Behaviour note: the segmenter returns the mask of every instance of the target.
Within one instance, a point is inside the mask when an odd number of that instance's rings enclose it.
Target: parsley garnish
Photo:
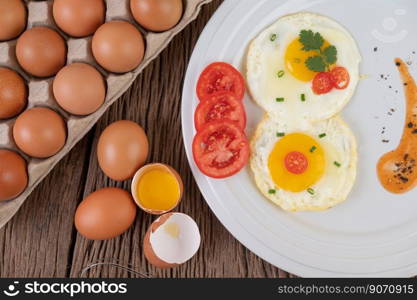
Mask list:
[[[285,133],[283,132],[277,132],[276,135],[277,137],[281,137],[285,136]]]
[[[322,50],[322,47],[324,43],[324,39],[319,32],[314,33],[312,30],[302,30],[299,35],[299,41],[303,46],[302,51],[316,51],[317,55],[309,57],[305,62],[307,67],[311,70],[317,72],[321,72],[328,71],[330,65],[336,63],[337,59],[337,50],[335,46],[331,45]]]
[[[312,146],[310,149],[310,153],[312,153],[318,148],[316,146]]]

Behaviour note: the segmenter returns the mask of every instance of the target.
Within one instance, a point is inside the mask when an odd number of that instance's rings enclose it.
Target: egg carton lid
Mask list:
[[[0,202],[0,228],[4,226],[15,214],[29,195],[54,167],[93,126],[104,113],[131,85],[136,78],[151,61],[158,56],[171,40],[177,34],[196,18],[204,4],[211,2],[211,0],[184,0],[184,13],[179,23],[173,29],[160,33],[148,32],[135,22],[131,15],[128,0],[106,0],[106,21],[117,20],[126,20],[138,28],[144,36],[146,45],[145,55],[140,65],[133,71],[122,74],[116,74],[107,72],[96,63],[91,52],[91,36],[84,38],[72,38],[60,30],[54,23],[52,15],[52,7],[53,1],[31,1],[25,0],[28,12],[27,29],[37,26],[45,26],[55,29],[65,38],[68,50],[67,59],[67,65],[76,62],[84,62],[95,66],[103,75],[107,84],[107,92],[104,104],[93,114],[83,117],[70,115],[58,106],[52,94],[52,86],[53,78],[40,79],[31,76],[24,72],[16,61],[15,50],[17,39],[0,43],[0,66],[15,70],[26,80],[29,93],[27,109],[38,106],[48,107],[56,111],[66,120],[68,133],[66,143],[59,153],[47,159],[40,159],[30,158],[19,150],[13,140],[12,129],[16,118],[5,120],[0,120],[0,149],[10,149],[18,152],[28,161],[28,169],[29,181],[26,190],[16,198],[8,201]]]

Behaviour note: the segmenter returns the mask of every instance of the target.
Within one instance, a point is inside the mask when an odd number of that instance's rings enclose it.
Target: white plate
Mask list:
[[[199,187],[210,207],[223,224],[242,244],[267,261],[292,273],[302,276],[411,276],[417,274],[417,189],[402,195],[394,195],[385,191],[379,183],[376,174],[376,162],[382,154],[396,147],[403,129],[405,104],[401,82],[393,61],[396,56],[415,62],[409,67],[417,79],[416,59],[417,43],[416,33],[417,25],[417,0],[364,0],[360,1],[328,0],[262,0],[227,0],[213,16],[199,39],[190,62],[184,85],[182,105],[182,121],[184,141],[189,162]],[[198,101],[195,95],[195,87],[198,76],[205,66],[214,61],[227,61],[241,70],[248,42],[267,26],[283,15],[299,11],[312,11],[334,18],[351,32],[359,45],[363,59],[360,72],[368,78],[361,81],[355,95],[343,113],[343,117],[349,123],[357,138],[359,147],[359,169],[355,187],[347,201],[330,210],[322,212],[286,213],[263,197],[255,186],[248,167],[235,176],[224,180],[213,180],[200,173],[193,160],[191,146],[195,131],[193,127],[193,114]],[[245,102],[248,118],[247,135],[251,135],[261,116],[261,111],[246,95]],[[390,75],[387,80],[381,79],[379,74]],[[382,143],[382,139],[388,139],[390,143]],[[385,126],[385,135],[380,133]],[[389,114],[391,107],[396,111]]]

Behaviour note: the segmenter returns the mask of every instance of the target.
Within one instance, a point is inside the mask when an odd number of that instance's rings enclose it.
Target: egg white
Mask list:
[[[350,129],[340,117],[335,117],[322,121],[312,123],[307,121],[302,122],[296,120],[284,122],[281,120],[265,115],[264,119],[260,123],[251,141],[251,155],[250,164],[256,184],[263,195],[286,211],[297,211],[324,210],[344,201],[347,197],[353,186],[356,177],[357,159],[356,141]],[[276,143],[282,137],[277,137],[276,132],[295,133],[304,133],[314,138],[320,144],[324,151],[326,163],[324,174],[318,182],[310,187],[315,191],[313,196],[306,191],[295,193],[278,188],[275,184],[271,176],[268,166],[268,162],[269,156]],[[275,189],[277,193],[273,194],[268,193],[270,189]],[[320,139],[318,136],[323,133],[327,133],[325,137]],[[334,165],[335,160],[340,163],[340,168]]]
[[[361,56],[355,41],[349,32],[335,21],[327,17],[312,13],[302,12],[281,17],[272,25],[259,34],[251,43],[249,47],[246,63],[247,70],[246,74],[248,87],[253,98],[264,110],[278,117],[287,119],[295,117],[312,121],[322,120],[333,116],[343,108],[353,95],[359,79],[359,67]],[[285,55],[288,44],[299,36],[300,31],[305,29],[320,33],[330,44],[335,46],[338,52],[336,64],[345,67],[350,75],[350,83],[348,87],[342,90],[334,89],[327,94],[317,95],[311,90],[312,83],[301,81],[292,76],[285,66]],[[285,75],[280,78],[276,74],[281,70],[285,70]],[[301,94],[305,94],[306,102],[300,101]],[[285,102],[277,102],[275,98],[284,98]],[[271,35],[276,35],[276,39],[271,42]]]

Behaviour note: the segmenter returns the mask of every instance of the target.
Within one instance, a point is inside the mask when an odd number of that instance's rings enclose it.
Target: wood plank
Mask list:
[[[80,198],[84,189],[85,175],[85,159],[89,157],[90,141],[92,137],[91,133],[78,143],[74,148],[56,167],[35,190],[22,206],[16,215],[0,231],[0,277],[65,277],[68,273],[68,260],[72,257],[73,223],[73,217],[77,203],[76,199]]]
[[[174,39],[166,50],[139,76],[134,84],[120,100],[112,106],[96,127],[84,194],[87,195],[99,188],[110,186],[116,186],[129,189],[130,182],[117,183],[105,177],[98,167],[95,150],[98,137],[104,128],[113,121],[124,119],[134,120],[143,126],[147,133],[150,141],[150,153],[149,162],[161,162],[169,164],[179,171],[184,181],[185,187],[183,201],[177,210],[191,215],[199,224],[202,236],[202,245],[200,250],[192,260],[173,270],[159,270],[149,265],[143,257],[142,246],[143,238],[148,227],[155,218],[140,211],[133,227],[120,237],[107,241],[88,241],[77,234],[70,276],[78,277],[84,267],[97,262],[107,261],[130,267],[137,271],[159,277],[288,277],[287,273],[280,270],[261,260],[236,241],[217,220],[204,201],[195,183],[187,162],[182,140],[180,111],[181,101],[181,90],[186,69],[193,48],[203,28],[221,1],[216,0],[204,7],[199,17]],[[99,266],[84,274],[90,277],[131,277],[136,275],[115,267]]]

